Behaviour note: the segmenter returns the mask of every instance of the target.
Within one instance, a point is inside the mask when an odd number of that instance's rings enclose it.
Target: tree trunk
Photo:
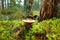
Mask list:
[[[59,0],[44,0],[44,7],[41,7],[40,11],[40,15],[39,20],[40,21],[47,19],[49,19],[55,17],[56,17],[57,12],[56,7],[56,6],[58,2],[57,1]]]
[[[32,7],[34,0],[24,0],[24,5],[25,17],[26,19],[31,13],[32,15]]]
[[[4,0],[5,3],[5,10],[7,5],[6,4],[7,3],[6,0]]]
[[[29,1],[25,0],[24,1],[24,17],[26,18],[28,13],[27,12],[27,7],[26,9],[27,3]]]
[[[4,0],[2,0],[2,9],[4,9]]]

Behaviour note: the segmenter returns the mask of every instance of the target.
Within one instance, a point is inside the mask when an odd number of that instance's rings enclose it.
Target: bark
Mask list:
[[[40,21],[47,19],[49,19],[55,17],[56,17],[57,12],[56,7],[57,3],[58,5],[58,0],[44,0],[44,7],[41,7],[40,11],[40,15],[39,20]]]

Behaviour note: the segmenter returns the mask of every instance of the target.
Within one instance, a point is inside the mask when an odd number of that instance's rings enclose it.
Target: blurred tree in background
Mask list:
[[[1,15],[0,18],[3,18],[3,21],[5,19],[6,21],[8,19],[10,20],[10,19],[15,19],[15,15],[16,15],[16,17],[19,16],[19,14],[23,14],[21,11],[23,11],[23,8],[24,6],[21,4],[22,1],[21,0],[1,0],[1,3],[0,4],[2,4],[1,8],[2,7],[2,9],[0,13]],[[18,15],[16,15],[16,12]],[[12,15],[13,15],[13,18]],[[6,15],[6,16],[5,15]],[[4,17],[5,16],[5,17]],[[11,17],[12,17],[12,18]]]
[[[32,14],[32,8],[34,1],[35,0],[24,0],[24,5],[25,17],[30,16],[28,15]]]
[[[33,9],[34,10],[39,10],[40,6],[39,8],[40,4],[40,1],[42,0],[34,0]]]
[[[4,0],[0,0],[2,1],[2,9],[4,9]]]
[[[2,18],[4,19],[4,16],[5,16],[5,19],[7,19],[7,17],[6,16],[8,16],[9,15],[9,17],[8,17],[9,19],[15,19],[15,18],[20,19],[20,16],[23,15],[22,17],[24,16],[25,17],[27,18],[29,15],[33,15],[34,16],[34,15],[37,15],[40,16],[40,19],[45,19],[45,18],[47,19],[47,18],[51,18],[53,14],[53,16],[56,16],[56,9],[58,9],[58,13],[59,13],[59,7],[57,8],[56,5],[59,6],[59,4],[57,5],[57,1],[56,0],[0,0],[0,9],[2,9],[2,10],[0,10],[0,14],[1,16],[0,16],[0,20]],[[8,9],[10,12],[7,12]],[[40,15],[39,15],[39,11],[40,11]],[[58,0],[59,1],[58,3],[60,3],[60,1]],[[6,13],[5,10],[6,10]],[[10,10],[12,10],[10,11]],[[7,15],[7,14],[9,14]],[[2,11],[2,12],[1,12]],[[11,12],[12,11],[12,12]],[[59,14],[58,15],[59,15]],[[6,16],[5,16],[6,15]]]

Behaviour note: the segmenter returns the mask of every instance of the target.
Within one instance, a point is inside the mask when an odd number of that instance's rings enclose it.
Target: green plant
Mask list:
[[[6,15],[8,15],[14,12],[13,10],[9,9],[3,9],[5,10],[1,10],[1,14]]]
[[[45,20],[41,22],[37,23],[39,22],[35,22],[32,27],[28,34],[29,34],[28,37],[29,38],[35,35],[35,34],[39,35],[44,34],[47,36],[45,37],[49,40],[60,40],[59,38],[60,36],[60,19],[54,18],[53,19]],[[46,33],[47,34],[45,34],[45,33]],[[38,36],[37,35],[37,37],[38,37]],[[35,37],[34,38],[35,40]]]
[[[10,40],[8,39],[13,40],[17,40],[14,33],[18,32],[14,29],[18,28],[21,29],[17,31],[23,30],[21,31],[21,35],[19,35],[25,38],[25,40],[35,40],[35,35],[37,34],[39,36],[36,36],[37,38],[40,37],[41,34],[45,34],[47,39],[50,40],[60,40],[59,37],[60,39],[60,19],[54,18],[52,19],[45,20],[41,22],[36,21],[32,24],[32,28],[30,28],[30,29],[27,33],[25,27],[25,23],[22,21],[14,20],[16,21],[0,21],[0,40]]]
[[[7,27],[8,28],[1,28],[0,32],[2,33],[0,35],[1,39],[0,37],[1,40],[5,40],[14,39],[14,33],[12,29]]]
[[[14,30],[19,27],[20,31],[21,29],[20,28],[24,26],[24,22],[23,21],[19,21],[15,20],[17,21],[0,21],[0,40],[16,40],[16,38],[15,33],[18,31]]]

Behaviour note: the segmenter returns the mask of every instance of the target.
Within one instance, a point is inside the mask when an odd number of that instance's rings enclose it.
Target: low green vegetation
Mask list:
[[[45,20],[39,23],[37,22],[33,23],[33,25],[27,36],[27,40],[30,40],[31,37],[31,40],[35,40],[35,35],[37,35],[37,37],[41,37],[42,33],[44,35],[45,33],[46,37],[46,40],[60,40],[60,19],[51,19],[49,20]]]
[[[19,20],[23,19],[24,13],[24,11],[22,9],[21,11],[17,10],[7,9],[3,9],[5,10],[0,10],[0,20]]]
[[[22,21],[0,21],[0,40],[16,40],[16,36],[15,33],[20,30],[22,29],[21,26],[24,27],[21,25],[24,25],[24,22]],[[17,29],[18,27],[19,29],[19,30]]]
[[[39,17],[39,11],[35,10],[31,13],[33,13],[33,16],[38,15]]]
[[[16,21],[16,20],[15,21],[0,21],[0,40],[18,40],[19,38],[24,40],[23,38],[25,38],[25,40],[36,40],[36,36],[38,38],[41,37],[42,34],[44,34],[46,38],[49,40],[60,40],[60,19],[54,18],[49,20],[45,20],[41,22],[36,21],[35,23],[32,24],[32,28],[30,28],[30,30],[27,33],[25,28],[25,23],[23,21]],[[16,34],[15,34],[16,32],[21,31],[20,33],[17,35],[17,37],[16,37]],[[19,30],[16,29],[19,28]],[[19,37],[22,36],[22,38]],[[21,34],[21,35],[18,35]],[[21,31],[22,30],[22,31]]]

